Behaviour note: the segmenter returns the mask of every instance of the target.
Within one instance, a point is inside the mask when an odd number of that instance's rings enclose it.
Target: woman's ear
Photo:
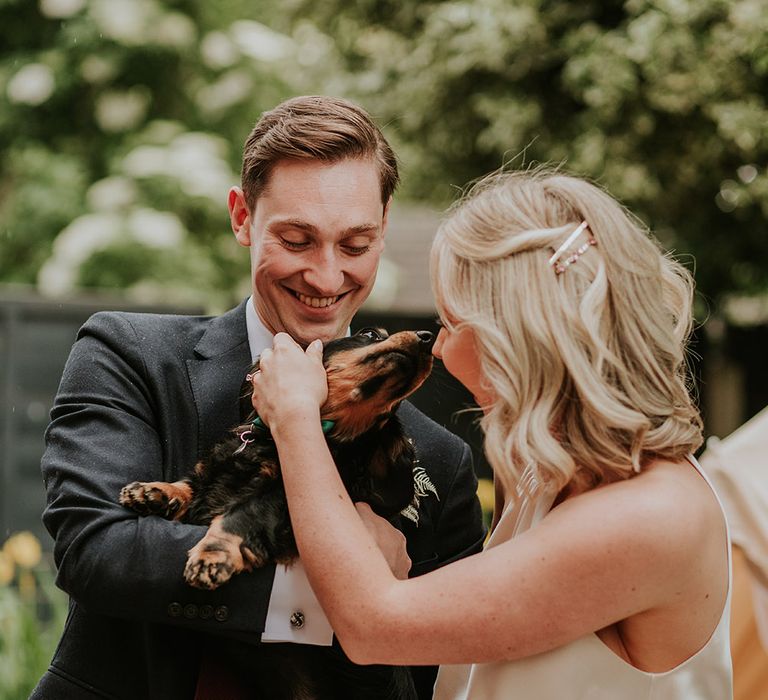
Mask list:
[[[231,226],[237,240],[241,246],[248,247],[251,245],[251,219],[250,214],[243,190],[239,187],[234,186],[229,191],[227,203],[230,217]]]

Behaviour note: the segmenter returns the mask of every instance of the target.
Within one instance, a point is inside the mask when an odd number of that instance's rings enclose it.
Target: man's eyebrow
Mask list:
[[[314,234],[318,233],[317,227],[310,223],[301,219],[286,218],[270,222],[266,225],[269,230],[278,230],[284,228],[294,228]],[[364,223],[347,228],[342,231],[342,235],[360,235],[378,231],[380,227],[378,223]]]
[[[266,225],[269,230],[275,230],[289,227],[307,231],[313,233],[317,232],[316,227],[308,222],[298,219],[286,218],[288,219],[282,219],[271,221]]]
[[[362,224],[351,227],[345,230],[344,233],[350,235],[360,234],[364,234],[369,233],[373,231],[376,231],[381,227],[377,224],[372,223],[370,224]]]

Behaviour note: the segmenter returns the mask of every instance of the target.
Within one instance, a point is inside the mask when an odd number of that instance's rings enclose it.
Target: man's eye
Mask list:
[[[357,234],[348,236],[340,240],[340,246],[345,253],[354,256],[361,255],[371,250],[372,238],[369,234]]]
[[[354,246],[346,245],[342,248],[349,254],[354,256],[361,255],[365,253],[370,249],[370,245],[358,246]]]
[[[309,244],[305,241],[292,241],[281,237],[281,244],[285,247],[292,250],[302,250]]]

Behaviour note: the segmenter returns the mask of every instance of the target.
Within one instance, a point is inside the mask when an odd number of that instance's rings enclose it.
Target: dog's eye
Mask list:
[[[385,339],[384,337],[378,329],[372,328],[364,328],[358,331],[356,335],[368,338],[372,340],[380,341]]]

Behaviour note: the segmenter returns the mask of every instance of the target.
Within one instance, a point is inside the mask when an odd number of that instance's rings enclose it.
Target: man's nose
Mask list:
[[[304,278],[305,282],[316,290],[320,295],[331,296],[339,292],[342,288],[344,283],[345,275],[341,262],[336,255],[319,255],[314,258],[309,266],[304,273]]]

